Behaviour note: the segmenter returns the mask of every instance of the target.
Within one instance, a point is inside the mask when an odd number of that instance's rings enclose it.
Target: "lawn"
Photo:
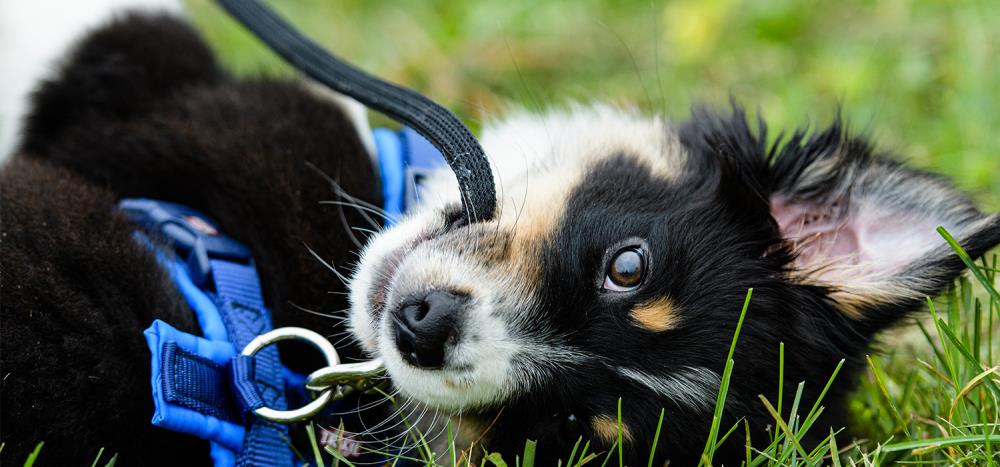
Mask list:
[[[273,5],[308,34],[346,58],[390,80],[416,88],[454,110],[475,128],[515,106],[538,109],[574,102],[607,101],[630,104],[680,120],[694,103],[726,105],[730,97],[760,112],[776,128],[824,124],[841,109],[855,131],[870,135],[881,147],[916,165],[946,174],[976,198],[985,210],[1000,210],[1000,110],[1000,2],[836,1],[826,2],[702,0],[688,1],[550,1],[506,0],[498,2],[436,1],[298,1]],[[852,405],[858,440],[840,435],[824,449],[844,450],[844,464],[880,464],[898,461],[959,464],[999,459],[998,374],[990,371],[1000,358],[1000,300],[995,294],[995,261],[974,277],[963,281],[933,305],[935,317],[888,338],[871,360]],[[242,75],[286,75],[292,71],[207,1],[190,1],[196,23],[219,52],[226,67]],[[771,448],[751,457],[763,464],[840,464],[828,452],[798,453],[792,435],[807,425],[809,410],[802,410],[801,419],[777,423]]]
[[[488,2],[442,1],[296,1],[272,5],[309,35],[369,71],[420,90],[457,112],[474,127],[516,105],[536,110],[575,101],[609,101],[630,104],[674,118],[684,118],[693,103],[726,104],[730,96],[752,108],[758,108],[776,129],[829,121],[840,106],[855,130],[871,135],[881,146],[916,165],[948,174],[991,210],[1000,209],[1000,139],[995,136],[1000,124],[1000,2],[837,1],[830,2],[699,0],[667,2],[649,1],[508,0]],[[218,49],[225,66],[243,75],[291,73],[289,69],[208,1],[190,1],[198,27]]]

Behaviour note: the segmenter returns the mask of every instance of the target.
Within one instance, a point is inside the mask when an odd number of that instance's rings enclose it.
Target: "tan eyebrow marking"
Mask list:
[[[676,307],[670,298],[663,296],[647,302],[636,305],[630,312],[632,319],[640,326],[652,332],[660,332],[672,329],[677,325],[679,318]]]

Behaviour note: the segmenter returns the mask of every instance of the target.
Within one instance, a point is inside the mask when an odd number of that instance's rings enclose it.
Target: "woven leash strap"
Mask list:
[[[493,219],[496,204],[496,192],[491,170],[483,150],[469,129],[450,111],[417,92],[379,79],[339,59],[303,35],[258,0],[218,0],[221,6],[279,55],[300,71],[334,90],[357,100],[367,106],[413,128],[441,151],[458,180],[466,220],[470,223]]]

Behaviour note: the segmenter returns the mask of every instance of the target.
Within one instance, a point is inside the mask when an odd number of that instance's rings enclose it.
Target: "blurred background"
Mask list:
[[[573,101],[608,101],[630,104],[677,119],[685,118],[692,103],[726,106],[730,97],[761,113],[774,129],[827,124],[840,107],[854,130],[872,136],[881,149],[893,151],[914,165],[946,173],[990,210],[1000,209],[1000,6],[996,1],[843,0],[831,2],[710,0],[644,1],[515,0],[489,1],[441,0],[429,1],[301,0],[269,3],[311,37],[370,72],[420,90],[458,113],[475,128],[514,105],[536,110]],[[229,69],[244,76],[291,74],[291,70],[209,1],[190,0],[186,4],[198,26]]]

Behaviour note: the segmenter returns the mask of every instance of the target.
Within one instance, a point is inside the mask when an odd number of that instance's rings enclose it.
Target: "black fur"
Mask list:
[[[55,79],[39,88],[20,152],[2,169],[3,242],[0,271],[3,369],[2,389],[4,460],[19,463],[39,440],[47,442],[41,458],[46,464],[89,463],[101,447],[119,454],[124,465],[185,465],[208,460],[206,444],[150,427],[148,354],[141,332],[156,317],[193,332],[190,313],[147,251],[129,237],[134,228],[112,212],[119,198],[141,196],[177,202],[199,209],[219,221],[224,232],[251,246],[261,275],[266,303],[273,310],[277,327],[295,324],[334,334],[334,321],[310,314],[302,308],[330,314],[347,307],[343,285],[309,254],[307,245],[332,264],[344,266],[356,259],[348,225],[367,225],[356,213],[318,202],[339,198],[323,174],[338,180],[345,191],[367,202],[381,204],[374,168],[353,127],[339,108],[295,83],[266,80],[237,81],[218,69],[210,51],[187,25],[169,17],[129,15],[91,34],[70,56]],[[306,349],[283,349],[293,367],[316,368],[316,354]],[[343,347],[349,358],[356,351]]]

